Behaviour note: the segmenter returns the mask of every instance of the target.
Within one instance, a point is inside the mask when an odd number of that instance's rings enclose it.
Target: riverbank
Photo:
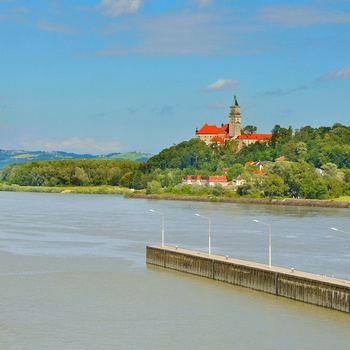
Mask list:
[[[135,191],[125,188],[110,186],[81,186],[59,187],[35,186],[1,185],[0,186],[0,191],[29,192],[52,193],[65,193],[88,194],[101,194],[122,195],[126,198],[128,198],[162,200],[173,200],[182,201],[205,202],[231,203],[250,204],[274,205],[297,206],[320,207],[345,208],[350,208],[350,200],[318,200],[308,199],[286,198],[277,199],[267,198],[255,198],[233,197],[194,196],[175,195],[165,194],[148,195],[139,191]]]
[[[0,191],[13,192],[28,192],[51,193],[58,193],[89,194],[104,194],[121,195],[128,196],[128,193],[132,193],[132,191],[126,188],[119,187],[115,186],[74,186],[60,187],[38,186],[30,186],[8,185],[0,185]]]
[[[132,198],[151,199],[160,200],[175,200],[186,201],[209,202],[229,203],[252,204],[274,205],[295,206],[322,207],[343,208],[350,208],[350,201],[322,200],[305,199],[287,198],[282,199],[260,198],[225,197],[217,197],[185,196],[163,195],[154,195],[138,194],[134,193]]]

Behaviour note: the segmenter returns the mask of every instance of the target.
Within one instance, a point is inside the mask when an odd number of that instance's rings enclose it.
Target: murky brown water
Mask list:
[[[266,263],[268,258],[267,228],[251,221],[257,219],[272,224],[272,264],[345,278],[349,278],[350,248],[350,237],[330,230],[333,225],[347,231],[349,209],[296,208],[204,203],[136,200],[106,195],[39,194],[0,192],[1,217],[0,228],[0,349],[252,349],[348,349],[350,342],[350,315],[209,280],[145,265],[145,245],[159,244],[161,236],[161,215],[149,212],[150,207],[165,214],[165,244],[208,251],[208,222],[193,215],[198,213],[211,217],[212,252]]]

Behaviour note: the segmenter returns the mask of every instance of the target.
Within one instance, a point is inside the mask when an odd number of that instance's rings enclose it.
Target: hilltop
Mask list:
[[[266,142],[256,142],[238,149],[235,140],[230,140],[223,145],[214,143],[209,145],[197,137],[172,146],[151,157],[146,161],[130,161],[130,153],[125,160],[126,154],[115,153],[104,156],[78,155],[78,159],[74,159],[72,154],[64,153],[62,158],[58,160],[59,152],[47,152],[51,159],[38,162],[40,152],[32,155],[23,151],[16,156],[11,152],[15,162],[21,161],[26,163],[6,165],[0,172],[0,181],[7,186],[115,186],[144,191],[148,194],[189,196],[265,198],[302,198],[323,200],[337,198],[350,195],[350,127],[337,123],[330,127],[313,128],[309,125],[293,131],[291,127],[285,128],[277,125],[273,128],[271,139]],[[195,183],[183,183],[183,177],[204,177],[212,175],[226,177],[227,186],[209,186]],[[143,160],[143,153],[133,151],[134,160]],[[235,183],[238,177],[241,184]]]
[[[112,153],[105,155],[101,155],[81,154],[71,153],[60,151],[53,151],[49,152],[43,151],[36,151],[14,150],[4,150],[0,149],[0,169],[7,165],[17,163],[23,163],[42,160],[57,160],[80,159],[93,159],[128,160],[138,162],[143,162],[148,160],[153,155],[145,153],[139,151],[120,153]]]

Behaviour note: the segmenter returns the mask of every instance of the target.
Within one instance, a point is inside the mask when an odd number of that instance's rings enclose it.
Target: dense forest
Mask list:
[[[324,127],[314,128],[307,126],[293,131],[291,127],[286,128],[276,125],[272,131],[272,140],[268,143],[256,143],[237,151],[236,141],[227,142],[225,146],[213,144],[209,146],[199,139],[192,139],[165,149],[145,162],[133,162],[125,160],[102,160],[93,159],[36,161],[22,164],[12,164],[5,167],[0,173],[0,181],[6,185],[39,186],[96,186],[105,185],[118,186],[136,189],[146,189],[148,193],[163,193],[223,196],[271,197],[296,197],[326,199],[350,194],[350,127],[335,123],[332,127]],[[221,175],[226,173],[230,181],[234,176],[241,175],[247,182],[236,191],[218,186],[212,188],[188,185],[180,185],[180,178],[184,175]],[[248,161],[260,162],[264,165],[265,174],[255,174],[256,164],[245,166]],[[279,157],[284,157],[285,161],[275,161]]]

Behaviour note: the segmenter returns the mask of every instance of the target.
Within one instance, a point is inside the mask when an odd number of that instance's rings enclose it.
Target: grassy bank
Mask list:
[[[286,198],[282,199],[264,198],[253,198],[235,197],[191,196],[169,195],[162,194],[156,195],[150,195],[135,193],[131,196],[134,198],[152,199],[165,200],[197,201],[204,202],[234,203],[247,204],[279,205],[288,206],[297,206],[320,207],[345,208],[350,208],[350,200],[324,200],[302,199]]]
[[[229,203],[252,204],[274,205],[295,206],[323,207],[344,208],[350,208],[350,196],[343,196],[333,200],[317,200],[307,199],[281,198],[277,199],[269,198],[255,198],[233,197],[200,196],[186,195],[163,194],[147,195],[144,190],[134,191],[127,188],[112,186],[78,186],[56,187],[34,186],[28,186],[8,185],[0,184],[0,191],[30,192],[53,193],[67,193],[90,194],[103,194],[122,195],[126,198],[153,199],[162,200],[175,200],[186,201],[209,202]]]
[[[112,186],[75,186],[59,187],[37,186],[29,186],[7,185],[0,185],[0,191],[28,192],[53,193],[68,193],[91,194],[113,194],[129,196],[132,195],[132,191],[129,189],[120,187]]]

